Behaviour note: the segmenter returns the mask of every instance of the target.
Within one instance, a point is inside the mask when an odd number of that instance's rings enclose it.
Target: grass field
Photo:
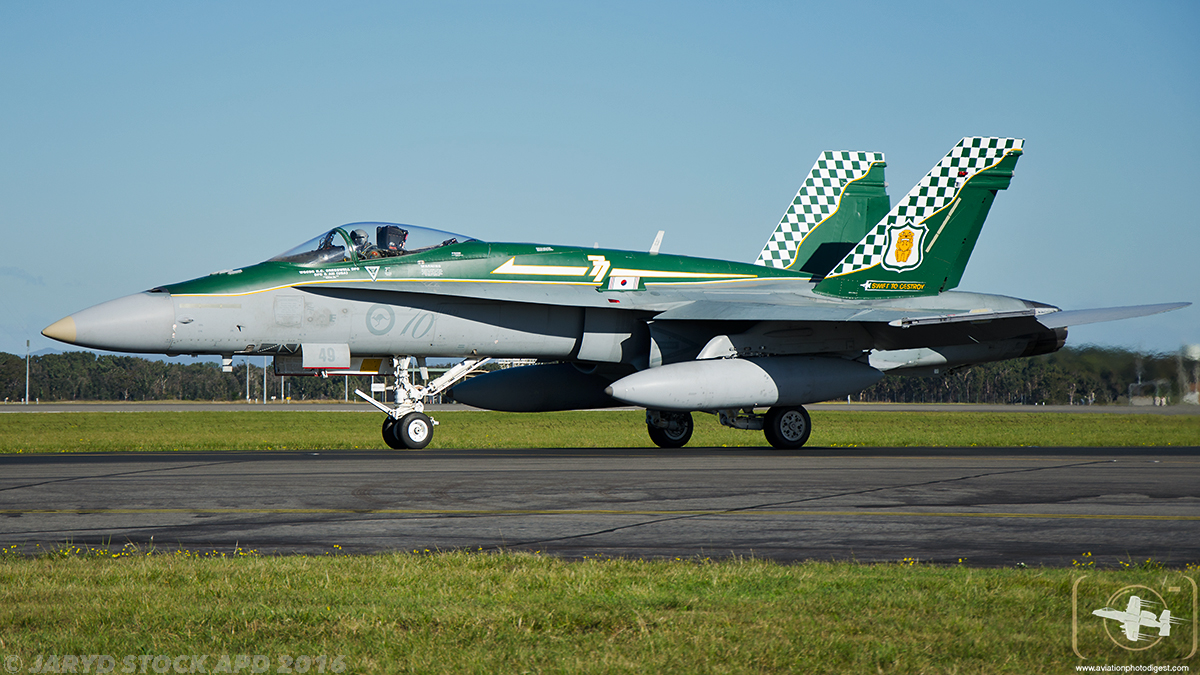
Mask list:
[[[6,413],[0,416],[0,453],[253,450],[385,448],[380,435],[381,415],[345,412],[280,411],[276,412],[197,411],[183,412]],[[1143,446],[1200,445],[1200,415],[1162,415],[959,412],[817,411],[812,413],[814,429],[808,445],[816,447],[843,446]],[[651,447],[641,411],[570,412],[529,414],[463,411],[435,413],[439,423],[431,447],[472,448],[499,447]],[[762,433],[722,428],[712,416],[697,413],[691,447],[766,446]]]
[[[316,657],[328,672],[400,672],[873,673],[1041,673],[1073,671],[1075,664],[1192,664],[1190,612],[1173,639],[1144,652],[1127,652],[1109,642],[1089,608],[1102,606],[1110,590],[1133,584],[1184,589],[1171,596],[1183,608],[1194,572],[1164,571],[1149,563],[1123,570],[941,568],[911,563],[869,565],[818,563],[782,565],[757,560],[667,561],[600,559],[571,562],[538,555],[457,553],[274,558],[198,558],[189,554],[100,557],[71,553],[0,560],[0,652],[29,672],[40,658],[45,672],[50,655],[109,655],[120,673],[125,658],[138,656],[157,656],[204,655],[210,673],[223,655],[264,656],[271,672],[318,672]],[[1081,662],[1072,650],[1073,588],[1083,576],[1077,645],[1089,660]]]

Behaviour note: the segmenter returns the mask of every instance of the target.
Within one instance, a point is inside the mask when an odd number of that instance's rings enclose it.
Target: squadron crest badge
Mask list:
[[[889,227],[887,231],[887,247],[881,264],[885,269],[898,272],[917,268],[922,262],[924,240],[928,231],[925,226],[910,219],[907,223]]]

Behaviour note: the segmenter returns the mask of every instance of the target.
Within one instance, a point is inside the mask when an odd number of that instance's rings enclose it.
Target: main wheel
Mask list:
[[[811,431],[811,419],[804,407],[773,407],[769,409],[764,419],[764,433],[768,442],[774,447],[780,449],[794,449],[802,447],[809,438]]]
[[[382,435],[383,439],[388,446],[393,449],[403,449],[406,447],[400,439],[395,436],[395,430],[396,420],[389,415],[384,418],[382,429]]]
[[[693,420],[690,412],[664,412],[659,413],[663,419],[668,422],[668,427],[664,429],[648,423],[647,427],[650,438],[656,445],[662,448],[677,448],[682,447],[689,441],[694,429]]]
[[[432,439],[433,431],[433,424],[431,419],[423,413],[412,412],[402,418],[393,429],[393,433],[404,446],[410,449],[421,449],[427,446]]]

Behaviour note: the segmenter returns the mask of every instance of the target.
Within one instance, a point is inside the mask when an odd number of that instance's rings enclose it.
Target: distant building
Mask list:
[[[1184,345],[1180,352],[1182,356],[1180,365],[1181,375],[1183,370],[1183,359],[1191,361],[1192,371],[1190,382],[1181,381],[1181,385],[1185,389],[1182,401],[1185,404],[1200,405],[1200,344]]]

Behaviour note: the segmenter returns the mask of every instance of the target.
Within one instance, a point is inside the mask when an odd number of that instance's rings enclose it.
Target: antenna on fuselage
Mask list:
[[[649,255],[657,255],[659,251],[664,235],[665,231],[659,230],[649,250]]]

